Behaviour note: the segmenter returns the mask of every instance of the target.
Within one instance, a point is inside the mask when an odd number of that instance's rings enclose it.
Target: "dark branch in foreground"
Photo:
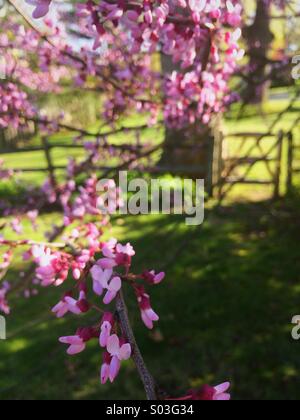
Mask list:
[[[144,386],[148,401],[149,400],[157,400],[156,387],[155,382],[146,365],[136,342],[135,338],[129,319],[127,307],[124,298],[122,290],[117,297],[116,304],[116,308],[123,334],[130,344],[132,348],[132,357],[134,361]]]

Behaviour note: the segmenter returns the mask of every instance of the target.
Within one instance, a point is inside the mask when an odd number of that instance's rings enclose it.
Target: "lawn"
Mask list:
[[[138,342],[151,371],[162,389],[175,396],[204,383],[218,383],[228,379],[232,381],[233,399],[298,399],[300,383],[299,343],[291,340],[291,320],[300,310],[299,208],[300,198],[296,195],[273,204],[267,200],[268,191],[258,193],[257,189],[245,190],[238,185],[230,198],[221,209],[210,203],[207,209],[205,223],[199,228],[186,227],[183,219],[176,216],[146,216],[116,219],[110,235],[118,237],[120,241],[131,241],[138,252],[133,264],[136,270],[152,267],[167,271],[166,281],[152,291],[153,305],[161,317],[158,327],[150,334],[140,321],[134,298],[128,290],[127,297],[131,318]],[[99,384],[99,371],[101,363],[101,352],[96,343],[89,345],[86,352],[73,358],[66,355],[64,346],[58,343],[58,336],[73,334],[79,323],[84,326],[85,318],[71,317],[56,321],[49,310],[60,298],[62,289],[40,290],[39,296],[28,299],[18,296],[12,300],[13,311],[8,320],[8,340],[0,342],[0,399],[139,399],[145,397],[132,361],[125,363],[115,384],[103,386]],[[259,116],[246,117],[237,122],[232,114],[225,122],[224,129],[226,133],[237,131],[265,131],[274,117],[270,114],[265,121]],[[44,166],[43,156],[36,152],[27,155],[15,154],[4,156],[9,167]],[[35,240],[43,239],[43,233],[58,219],[55,213],[43,215]],[[275,130],[288,129],[298,115],[290,112]],[[53,156],[57,165],[66,164],[65,150],[55,149]],[[8,278],[14,280],[23,269],[17,257]],[[19,193],[10,185],[1,183],[1,196]],[[26,176],[25,181],[42,182],[42,176],[35,174]],[[265,177],[264,169],[258,165],[251,176]],[[241,203],[247,193],[247,198],[261,198],[257,203]],[[159,141],[163,137],[150,131],[144,135]],[[80,158],[78,148],[69,153]],[[295,131],[296,139],[300,142],[299,126]],[[30,235],[28,225],[23,237]],[[268,105],[273,111],[279,104]],[[61,137],[50,140],[61,142]],[[237,146],[232,146],[235,154]]]
[[[297,399],[299,395],[299,344],[291,339],[291,317],[299,312],[300,278],[300,263],[298,250],[299,220],[297,216],[299,204],[298,200],[270,207],[270,203],[247,205],[239,204],[218,210],[207,211],[205,224],[193,232],[179,219],[172,216],[128,217],[124,223],[116,223],[117,228],[110,233],[124,240],[131,240],[137,250],[136,267],[140,269],[151,266],[166,270],[167,277],[164,283],[152,292],[154,306],[161,316],[158,328],[150,333],[144,328],[137,314],[135,299],[129,292],[128,301],[135,332],[149,367],[163,389],[177,396],[188,388],[198,386],[206,382],[217,383],[228,378],[233,382],[233,395],[235,399]],[[95,343],[90,345],[87,352],[74,358],[68,357],[57,340],[58,336],[73,333],[79,322],[83,326],[85,320],[71,317],[57,321],[49,312],[49,307],[56,303],[61,293],[59,289],[41,290],[40,296],[29,299],[14,298],[13,311],[8,320],[8,341],[0,343],[0,398],[43,399],[122,399],[143,398],[143,392],[132,362],[126,362],[115,385],[100,386],[98,374],[101,361],[101,352]],[[9,272],[12,279],[20,273]],[[49,214],[44,221],[46,227],[49,222]]]

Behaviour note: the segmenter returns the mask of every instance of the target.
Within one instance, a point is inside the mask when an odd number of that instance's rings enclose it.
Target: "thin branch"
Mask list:
[[[12,247],[25,246],[29,245],[30,246],[35,246],[33,245],[55,248],[66,248],[70,245],[65,243],[59,242],[41,242],[29,240],[20,240],[14,241],[2,239],[0,241],[0,246],[8,246]]]
[[[149,400],[157,400],[156,387],[155,382],[147,367],[137,344],[135,338],[129,319],[127,307],[124,298],[122,290],[118,295],[116,301],[116,307],[123,334],[130,344],[132,348],[132,357],[134,361],[144,386],[148,401]]]

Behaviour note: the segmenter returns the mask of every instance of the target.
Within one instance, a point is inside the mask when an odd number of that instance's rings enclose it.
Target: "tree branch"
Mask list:
[[[148,400],[157,400],[156,387],[155,382],[153,378],[145,364],[144,360],[137,344],[135,338],[129,319],[127,307],[124,298],[123,292],[121,290],[117,297],[116,302],[116,307],[123,334],[130,344],[132,348],[132,357],[134,361],[144,386],[146,394]]]

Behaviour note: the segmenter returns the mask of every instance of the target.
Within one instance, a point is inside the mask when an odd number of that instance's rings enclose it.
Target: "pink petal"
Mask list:
[[[166,273],[162,272],[156,275],[154,280],[155,284],[159,284],[160,283],[164,280],[165,276],[165,274]]]
[[[62,318],[68,311],[68,307],[65,303],[61,301],[57,305],[52,308],[52,312],[56,314],[55,315],[59,318]]]
[[[91,268],[90,272],[93,279],[94,280],[99,281],[102,275],[103,275],[103,271],[101,267],[99,265],[95,265]]]
[[[224,383],[223,383],[219,385],[214,387],[214,388],[217,393],[218,394],[226,392],[230,387],[231,386],[230,382],[226,382]]]
[[[141,311],[141,316],[144,323],[148,329],[153,329],[153,324],[152,320],[148,318],[147,314],[143,311]]]
[[[117,292],[121,289],[122,283],[120,278],[118,277],[114,277],[109,284],[108,289],[108,290],[113,292]]]
[[[85,350],[86,345],[82,341],[81,345],[72,345],[68,348],[67,353],[67,354],[71,355],[75,355],[80,353]]]
[[[110,304],[115,298],[117,294],[118,293],[114,292],[108,291],[105,296],[103,300],[103,303],[106,305]]]
[[[117,358],[119,357],[114,356],[112,359],[110,366],[110,371],[109,378],[111,382],[115,382],[114,381],[118,374],[120,369],[121,364],[119,359]]]
[[[114,258],[114,254],[112,250],[108,247],[104,247],[102,251],[103,256],[107,258],[112,259]]]
[[[110,336],[108,340],[107,347],[107,351],[113,356],[117,356],[119,352],[120,348],[120,344],[118,336],[115,334],[111,336]]]
[[[104,348],[105,347],[107,346],[107,343],[110,336],[111,328],[111,324],[110,324],[107,322],[103,324],[101,328],[101,331],[99,339],[100,346]]]
[[[148,308],[150,309],[146,309],[145,312],[147,316],[147,317],[153,321],[157,321],[159,320],[159,316],[156,314],[152,308]]]
[[[229,401],[231,399],[231,395],[227,393],[223,393],[223,394],[216,395],[214,398],[215,401]]]
[[[120,349],[119,354],[118,356],[120,360],[128,360],[131,356],[131,346],[128,342],[127,344],[124,344]]]
[[[33,13],[33,18],[38,19],[45,16],[49,11],[49,2],[45,1],[45,2],[39,4],[36,8]]]
[[[107,258],[103,258],[98,261],[98,262],[101,267],[101,268],[106,269],[111,269],[117,266],[117,265],[114,259]]]
[[[103,287],[104,288],[108,288],[108,282],[111,278],[113,273],[112,269],[105,269],[102,276],[100,279],[101,284]]]
[[[96,295],[101,296],[103,293],[103,288],[100,282],[99,281],[94,279],[93,282],[93,290]]]
[[[103,384],[104,385],[107,381],[109,377],[110,367],[108,364],[103,364],[101,368],[101,375],[100,373],[101,379],[101,384]]]
[[[76,345],[80,345],[82,343],[82,339],[78,336],[65,336],[67,337],[63,337],[59,338],[59,342],[65,344]]]

